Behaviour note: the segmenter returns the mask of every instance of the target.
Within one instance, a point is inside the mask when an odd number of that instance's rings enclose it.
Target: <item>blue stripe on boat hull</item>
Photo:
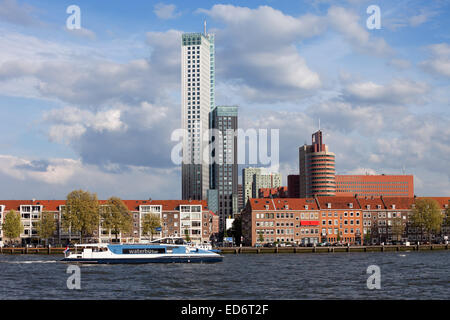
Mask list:
[[[221,262],[224,258],[220,256],[215,257],[172,257],[150,258],[146,259],[138,258],[109,259],[71,259],[65,258],[60,261],[66,262],[70,262],[92,264],[135,264],[158,263],[212,263]]]

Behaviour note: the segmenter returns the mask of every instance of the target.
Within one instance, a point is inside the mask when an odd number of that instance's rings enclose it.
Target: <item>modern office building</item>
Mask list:
[[[335,154],[328,151],[328,147],[323,143],[322,131],[319,130],[312,135],[312,145],[305,145],[299,148],[299,193],[301,198],[307,198],[315,196],[334,196],[336,192],[335,171]]]
[[[243,185],[242,184],[238,184],[238,212],[240,213],[241,211],[244,207],[243,189]]]
[[[266,188],[278,188],[282,186],[282,178],[280,173],[274,173],[268,172],[263,168],[254,168],[250,167],[248,168],[244,168],[242,172],[244,205],[245,206],[249,198],[259,198],[259,189]]]
[[[213,129],[214,134],[212,138],[211,151],[212,160],[210,176],[211,178],[210,188],[218,192],[218,213],[220,220],[219,229],[225,228],[225,223],[227,218],[232,218],[238,210],[237,195],[238,197],[238,175],[237,152],[237,137],[235,133],[238,126],[238,106],[217,106],[212,111],[210,117],[211,129]]]
[[[336,175],[336,196],[352,196],[357,195],[361,197],[395,196],[396,197],[414,197],[414,180],[413,175]]]
[[[210,112],[215,106],[215,62],[214,35],[206,33],[206,24],[204,33],[187,33],[182,35],[181,54],[181,63],[182,129],[184,130],[183,141],[182,186],[182,199],[202,200],[206,198],[210,182],[209,171],[210,171],[208,158],[209,150],[209,116]]]

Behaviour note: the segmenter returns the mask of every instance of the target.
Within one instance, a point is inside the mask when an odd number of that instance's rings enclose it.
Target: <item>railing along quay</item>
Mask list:
[[[55,254],[63,254],[65,249],[66,248],[48,247],[43,248],[21,247],[2,247],[4,248],[0,248],[0,254],[48,254],[46,255]]]
[[[305,247],[218,247],[222,254],[253,254],[276,253],[321,253],[344,252],[382,252],[405,251],[418,251],[441,250],[449,250],[449,244],[434,244],[432,245],[391,245],[359,246],[327,246]]]
[[[393,245],[357,246],[334,246],[298,247],[218,247],[222,254],[249,254],[282,253],[317,253],[350,252],[382,252],[405,251],[418,251],[441,250],[449,250],[449,244],[435,244],[431,245],[412,245],[408,246],[404,245]],[[65,249],[65,248],[50,247],[42,248],[20,247],[4,247],[0,249],[0,254],[63,254]]]

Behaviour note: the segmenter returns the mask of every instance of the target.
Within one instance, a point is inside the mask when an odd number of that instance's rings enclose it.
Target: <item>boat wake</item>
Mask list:
[[[56,260],[36,260],[32,261],[6,261],[0,262],[0,263],[15,264],[28,264],[39,263],[43,264],[48,263],[54,263],[59,262]]]

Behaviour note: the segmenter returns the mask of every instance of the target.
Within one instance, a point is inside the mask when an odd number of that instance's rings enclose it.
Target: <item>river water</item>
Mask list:
[[[133,265],[94,265],[80,266],[81,274],[81,290],[71,290],[67,289],[67,279],[72,275],[65,272],[69,266],[58,261],[63,256],[29,255],[0,255],[0,300],[7,299],[231,299],[239,300],[248,299],[278,300],[283,299],[450,299],[450,251],[429,251],[424,252],[346,253],[225,255],[223,262],[214,264],[155,264]],[[379,266],[381,273],[381,289],[372,291],[367,288],[367,268],[371,265]]]

